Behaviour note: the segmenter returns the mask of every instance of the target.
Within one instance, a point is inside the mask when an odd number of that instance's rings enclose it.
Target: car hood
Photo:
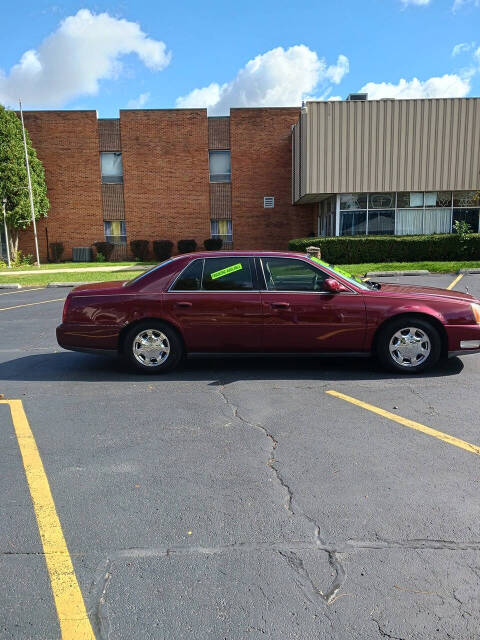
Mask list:
[[[404,295],[410,296],[412,295],[420,297],[428,296],[429,297],[441,297],[451,299],[463,300],[469,302],[477,300],[472,296],[464,292],[444,289],[433,287],[427,287],[415,285],[391,284],[382,284],[381,285],[380,293]]]
[[[126,281],[119,281],[101,282],[82,285],[75,287],[72,291],[75,293],[89,293],[93,294],[112,293],[117,289],[121,289]]]

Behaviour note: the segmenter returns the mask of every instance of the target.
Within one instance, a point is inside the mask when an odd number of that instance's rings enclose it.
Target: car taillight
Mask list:
[[[62,322],[65,322],[67,318],[68,312],[71,302],[71,295],[69,294],[66,299],[64,304],[62,318]]]
[[[471,306],[474,317],[475,320],[477,324],[480,324],[480,305],[475,303],[472,303]]]

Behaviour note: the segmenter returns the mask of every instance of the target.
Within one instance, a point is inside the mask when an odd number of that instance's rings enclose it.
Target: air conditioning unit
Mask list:
[[[368,99],[368,93],[350,93],[346,99],[348,101],[367,101]]]
[[[72,254],[73,262],[89,262],[93,261],[92,248],[90,247],[73,247]]]

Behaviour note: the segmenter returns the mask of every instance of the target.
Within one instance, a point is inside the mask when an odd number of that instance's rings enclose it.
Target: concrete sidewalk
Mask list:
[[[138,265],[126,266],[94,267],[58,269],[46,269],[20,270],[15,270],[1,271],[0,276],[21,275],[37,275],[40,273],[44,274],[65,273],[103,272],[134,271],[144,271],[151,268],[154,264],[149,264],[144,266]]]

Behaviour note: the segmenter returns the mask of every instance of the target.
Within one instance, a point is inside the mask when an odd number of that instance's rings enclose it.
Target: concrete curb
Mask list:
[[[18,283],[10,283],[6,284],[0,284],[0,289],[20,289],[23,287]]]
[[[383,277],[404,276],[411,276],[426,275],[430,275],[430,272],[427,270],[406,270],[404,271],[394,271],[372,272],[368,272],[365,276],[372,277]]]
[[[72,288],[83,285],[90,284],[94,284],[100,281],[93,282],[95,281],[90,281],[88,282],[52,282],[47,284],[46,287],[51,288],[58,288],[67,287]]]
[[[456,272],[459,274],[480,274],[480,268],[468,268],[464,269],[461,269]]]

